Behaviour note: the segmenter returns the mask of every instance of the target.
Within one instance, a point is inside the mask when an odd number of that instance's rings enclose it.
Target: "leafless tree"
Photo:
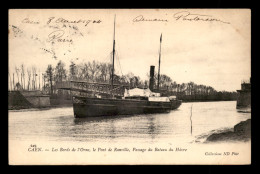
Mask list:
[[[7,86],[9,87],[10,85],[10,89],[9,89],[11,92],[12,88],[12,82],[11,77],[9,72],[8,71],[9,80],[8,80],[10,83],[11,84]]]
[[[31,71],[28,67],[27,70],[28,81],[27,86],[29,91],[30,90],[30,86],[31,76]]]
[[[13,90],[15,90],[15,79],[14,81],[15,77],[14,79],[15,76],[13,72]]]
[[[32,82],[33,90],[37,89],[36,88],[36,78],[37,74],[36,73],[36,68],[34,65],[32,68]]]
[[[92,62],[88,62],[88,66],[91,76],[91,81],[95,82],[96,79],[99,71],[100,66],[99,62],[96,62],[95,60],[91,63]]]
[[[21,67],[21,84],[23,89],[25,89],[25,71],[24,64],[22,64]]]
[[[20,69],[15,66],[15,71],[17,76],[18,82],[19,83],[20,82],[19,77],[19,75]]]

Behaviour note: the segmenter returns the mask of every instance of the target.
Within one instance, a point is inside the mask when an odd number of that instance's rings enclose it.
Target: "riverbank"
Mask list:
[[[65,104],[61,105],[52,105],[44,107],[32,107],[16,106],[12,106],[8,107],[8,110],[13,111],[21,111],[36,110],[45,110],[55,108],[71,107],[74,105],[71,104]]]
[[[247,141],[251,140],[251,119],[247,119],[249,120],[243,121],[239,123],[234,126],[234,130],[232,131],[227,131],[219,133],[214,133],[209,136],[206,140],[206,142],[211,142],[228,141]]]

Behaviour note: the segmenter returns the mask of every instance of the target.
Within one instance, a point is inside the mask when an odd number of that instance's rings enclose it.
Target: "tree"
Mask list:
[[[107,63],[106,65],[106,63],[102,63],[101,65],[100,63],[100,70],[99,68],[100,72],[100,78],[102,82],[108,82],[108,78],[110,74],[110,70],[112,66],[112,65]]]
[[[36,68],[34,65],[32,68],[32,76],[33,74],[32,78],[33,77],[32,81],[33,89],[34,91],[36,88],[36,76],[37,76],[36,72]]]
[[[27,68],[27,72],[28,80],[28,84],[27,82],[28,86],[27,85],[28,89],[29,90],[30,90],[30,86],[31,74],[31,70]]]
[[[79,67],[80,71],[78,77],[79,75],[80,80],[88,80],[89,79],[88,64],[86,63],[82,64],[84,65],[79,65]]]
[[[24,90],[25,88],[25,75],[24,70],[24,66],[22,63],[21,68],[21,86]]]
[[[18,90],[22,90],[22,87],[19,82],[17,83],[16,84],[16,89]]]
[[[71,60],[70,70],[69,68],[70,78],[71,80],[75,80],[76,78],[76,74],[77,68],[74,62],[72,61]]]
[[[8,84],[8,88],[10,86],[9,90],[11,91],[12,89],[12,82],[11,77],[9,72],[8,70],[8,74],[9,78],[8,81],[11,83]],[[9,86],[9,84],[10,84],[10,85]]]
[[[54,80],[57,82],[61,82],[63,78],[66,78],[66,71],[64,67],[65,67],[65,64],[60,60],[57,64],[55,70],[55,75],[56,79]]]
[[[161,86],[164,88],[165,88],[169,87],[172,81],[172,79],[168,76],[164,74],[160,75],[160,83],[159,81],[160,85]]]
[[[53,78],[54,68],[53,70],[52,65],[48,65],[46,72],[47,79],[49,82],[50,86],[50,90],[51,96],[53,93],[53,83],[52,85]]]
[[[15,71],[17,76],[18,82],[19,83],[20,83],[19,79],[19,75],[20,69],[15,66]]]
[[[90,73],[91,76],[89,77],[92,79],[89,79],[93,82],[95,82],[96,79],[99,71],[100,66],[99,63],[94,60],[93,60],[92,64],[91,62],[88,62],[88,66]]]
[[[186,85],[188,85],[188,95],[193,95],[194,91],[194,87],[193,89],[194,85],[194,82],[190,82]]]
[[[149,84],[148,80],[145,80],[144,83],[144,88],[148,88]]]

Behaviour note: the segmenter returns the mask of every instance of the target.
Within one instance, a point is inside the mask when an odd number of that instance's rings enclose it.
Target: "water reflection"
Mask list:
[[[74,122],[75,126],[81,127],[82,134],[91,134],[91,133],[96,135],[103,136],[107,135],[107,137],[111,139],[111,141],[116,138],[128,138],[135,138],[137,137],[153,139],[157,137],[156,136],[160,134],[160,129],[157,129],[161,127],[159,122],[156,123],[156,119],[154,115],[150,114],[151,115],[143,115],[121,116],[113,116],[95,117],[81,118],[77,118],[73,119],[73,124]],[[119,125],[118,122],[122,122],[122,121],[126,122],[122,125]],[[138,129],[138,127],[134,128],[135,126],[136,125],[141,125]],[[100,125],[97,127],[98,123]]]
[[[183,103],[180,108],[169,113],[159,114],[124,116],[91,117],[87,118],[73,118],[73,108],[57,108],[48,110],[44,110],[17,112],[9,112],[9,138],[21,140],[28,139],[26,140],[44,139],[54,141],[66,141],[101,142],[123,142],[148,142],[150,143],[167,141],[171,143],[174,141],[186,141],[190,142],[190,139],[196,139],[196,136],[207,133],[213,130],[232,127],[239,122],[247,119],[251,117],[251,113],[242,113],[236,110],[236,102],[212,102],[202,103],[193,103],[192,124],[193,128],[191,136],[190,107],[191,103]]]
[[[148,130],[148,134],[150,134],[152,139],[156,138],[155,137],[155,133],[157,133],[155,131],[156,129],[154,121],[156,119],[154,117],[150,116],[151,117],[147,117],[148,123],[147,121],[148,125],[148,129],[146,130]]]
[[[97,122],[106,121],[115,120],[121,118],[121,119],[125,117],[130,117],[128,116],[104,116],[102,117],[94,117],[78,118],[74,118],[73,121],[75,124],[75,125],[84,123],[93,122]]]

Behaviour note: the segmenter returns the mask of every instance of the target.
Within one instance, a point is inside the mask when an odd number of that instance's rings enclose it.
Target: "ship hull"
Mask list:
[[[171,110],[175,110],[175,109],[179,108],[182,103],[182,101],[180,100],[171,100]]]
[[[94,117],[106,116],[127,115],[149,114],[154,113],[165,113],[170,112],[171,109],[172,111],[172,106],[173,106],[171,102],[159,102],[140,100],[115,99],[104,99],[98,98],[78,97],[74,97],[73,105],[74,115],[75,118]]]

